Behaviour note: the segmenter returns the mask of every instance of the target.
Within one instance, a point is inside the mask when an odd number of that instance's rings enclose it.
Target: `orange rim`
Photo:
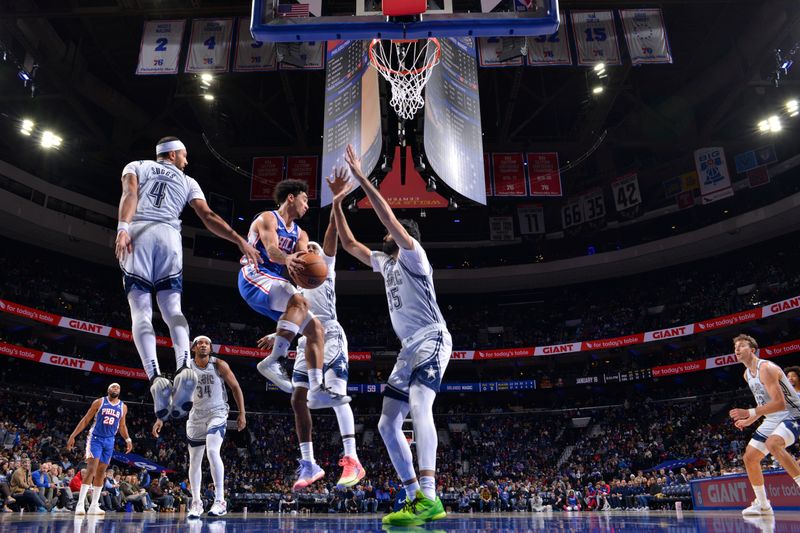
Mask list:
[[[439,62],[441,55],[441,46],[437,38],[429,38],[428,40],[433,42],[436,46],[436,50],[432,61],[420,67],[407,70],[395,70],[383,65],[375,59],[374,46],[382,40],[377,39],[373,39],[370,44],[368,52],[371,64],[380,71],[397,76],[402,76],[415,75],[431,68]],[[417,41],[413,39],[395,39],[391,43],[407,43]]]

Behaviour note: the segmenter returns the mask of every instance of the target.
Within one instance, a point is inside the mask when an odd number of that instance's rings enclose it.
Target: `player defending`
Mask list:
[[[348,343],[343,330],[337,319],[335,285],[335,258],[337,250],[337,234],[332,212],[321,248],[317,242],[308,242],[308,252],[321,256],[328,268],[328,276],[324,283],[314,289],[300,289],[300,293],[305,297],[309,304],[311,312],[321,321],[324,329],[324,384],[337,394],[346,396],[348,375]],[[326,472],[316,463],[313,452],[311,414],[307,404],[309,377],[305,358],[306,338],[302,337],[298,343],[292,378],[293,391],[291,400],[301,454],[300,468],[293,490],[303,489],[323,477]],[[344,455],[338,464],[344,468],[338,483],[338,487],[352,487],[365,476],[365,471],[357,457],[354,418],[351,406],[345,403],[334,407],[344,447]],[[270,335],[259,340],[259,349],[270,349],[275,335]]]
[[[753,435],[747,446],[743,458],[748,476],[757,499],[741,513],[746,516],[774,514],[766,494],[760,462],[770,452],[800,487],[800,467],[785,449],[794,443],[800,432],[800,397],[792,387],[783,371],[773,363],[756,357],[757,343],[754,338],[746,335],[740,335],[733,339],[736,357],[746,367],[744,378],[751,390],[757,403],[757,407],[748,409],[732,409],[729,414],[738,429],[742,429],[765,417]]]
[[[131,311],[133,339],[150,382],[156,417],[162,420],[170,416],[178,418],[185,416],[189,409],[197,378],[187,366],[189,355],[189,327],[181,309],[182,275],[182,248],[180,215],[186,204],[191,205],[206,228],[216,235],[236,244],[248,260],[254,263],[259,260],[258,252],[233,230],[226,222],[210,209],[198,183],[183,172],[188,163],[186,146],[175,137],[164,137],[156,145],[157,161],[134,161],[125,166],[122,173],[122,185],[115,253],[123,272],[123,283]],[[161,376],[156,351],[156,338],[152,323],[152,293],[154,293],[162,316],[169,329],[176,357],[176,372],[173,391],[169,380]]]
[[[241,296],[251,308],[278,323],[272,353],[257,365],[258,371],[285,392],[292,393],[293,389],[290,378],[280,363],[280,359],[285,358],[290,344],[297,334],[301,333],[307,338],[305,356],[307,362],[310,387],[308,394],[308,408],[313,409],[338,406],[349,402],[351,397],[335,393],[323,384],[323,353],[324,331],[320,321],[310,312],[308,302],[285,277],[284,269],[303,269],[303,263],[297,258],[308,251],[308,236],[295,222],[308,211],[307,183],[298,180],[284,180],[276,186],[274,196],[276,203],[280,206],[278,210],[259,213],[251,224],[248,235],[248,242],[257,249],[261,259],[259,265],[242,257],[243,266],[238,275],[238,285]]]
[[[231,389],[238,408],[237,429],[242,432],[246,425],[246,414],[243,394],[237,379],[226,362],[212,356],[212,342],[208,336],[197,336],[191,344],[193,358],[189,364],[199,378],[192,398],[193,404],[186,425],[190,461],[189,474],[192,496],[192,501],[187,517],[191,519],[200,518],[203,512],[203,507],[201,493],[203,452],[207,455],[215,490],[215,499],[208,516],[217,517],[227,514],[226,502],[224,498],[224,465],[220,454],[226,429],[229,409],[225,383]],[[157,438],[164,421],[157,419],[153,427],[153,436]]]
[[[341,203],[350,190],[350,179],[339,173],[328,182],[334,195],[333,206],[337,227],[343,247],[352,255],[384,277],[391,322],[395,332],[402,342],[402,348],[385,389],[382,411],[378,427],[396,472],[405,486],[408,501],[402,509],[383,517],[384,524],[403,526],[415,525],[445,517],[446,513],[435,491],[436,452],[438,443],[432,407],[452,352],[452,340],[437,303],[433,285],[432,268],[421,245],[419,228],[414,221],[397,219],[388,204],[362,172],[359,160],[352,145],[347,147],[346,160],[354,177],[360,184],[387,232],[383,240],[383,252],[371,251],[355,239],[345,219]],[[411,449],[402,430],[403,421],[410,411],[413,419],[420,474],[419,482],[415,474]]]
[[[86,474],[82,479],[78,500],[75,510],[75,515],[87,515],[85,508],[86,495],[93,482],[92,499],[88,511],[88,515],[105,515],[104,511],[99,507],[100,497],[105,479],[105,472],[113,453],[115,437],[118,430],[126,442],[126,453],[130,453],[133,446],[126,424],[127,407],[120,399],[121,388],[119,384],[113,383],[107,388],[107,396],[94,400],[86,414],[80,421],[68,439],[66,449],[70,450],[75,446],[75,438],[94,420],[94,424],[90,430],[87,440],[85,457],[87,461]]]

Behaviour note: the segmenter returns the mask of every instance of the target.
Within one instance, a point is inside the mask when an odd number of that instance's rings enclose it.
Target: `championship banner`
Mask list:
[[[572,10],[570,14],[572,23],[573,35],[576,45],[578,60],[578,64],[591,66],[602,63],[606,65],[621,65],[620,53],[617,38],[613,11],[588,11]]]
[[[517,209],[520,232],[521,235],[537,234],[545,234],[544,210],[542,204],[520,204]]]
[[[518,38],[492,37],[486,38],[478,38],[479,64],[482,67],[518,67],[523,65],[524,58],[522,54],[522,49],[524,46],[524,40]]]
[[[237,39],[233,69],[234,72],[246,72],[273,71],[277,69],[277,60],[275,43],[258,41],[254,40],[250,33],[250,18],[239,18],[237,28]]]
[[[605,217],[606,213],[602,189],[597,188],[581,195],[580,200],[582,204],[582,209],[584,216],[584,220],[588,222]]]
[[[318,156],[288,156],[286,162],[286,175],[287,179],[297,179],[308,183],[308,198],[315,201],[318,197],[319,169],[319,160]]]
[[[562,189],[558,153],[554,152],[549,152],[545,153],[530,153],[526,154],[531,196],[562,196]]]
[[[528,52],[527,61],[529,66],[560,66],[565,65],[570,66],[573,64],[569,42],[569,35],[566,20],[563,11],[560,15],[561,23],[556,33],[551,35],[545,35],[533,37],[528,37],[527,42]]]
[[[287,43],[278,43],[277,48],[277,59],[280,64],[280,70],[320,70],[325,68],[326,45],[326,41],[317,41],[315,42]]]
[[[699,189],[699,178],[697,172],[693,170],[680,175],[678,177],[680,181],[681,191],[685,192],[697,190]]]
[[[639,9],[623,9],[619,11],[631,60],[633,65],[666,63],[671,64],[673,61],[661,9],[657,8],[643,8]]]
[[[630,173],[613,180],[611,184],[616,210],[619,212],[630,208],[640,204],[642,201],[638,181],[638,177],[636,173]]]
[[[565,230],[574,226],[578,226],[584,222],[583,203],[580,197],[569,199],[561,209],[562,229]]]
[[[223,19],[195,19],[192,24],[192,29],[185,69],[186,73],[197,73],[228,72],[233,25],[233,19],[227,18]]]
[[[272,194],[274,189],[278,182],[282,181],[284,169],[284,156],[273,156],[271,157],[257,157],[253,158],[252,167],[252,173],[250,195],[250,200],[272,200]]]
[[[161,21],[145,21],[140,48],[139,60],[136,71],[136,75],[151,75],[178,74],[178,64],[186,20],[163,20]]]
[[[708,204],[728,197],[733,196],[734,192],[731,186],[731,182],[723,147],[708,147],[696,150],[694,154],[703,204]]]
[[[501,197],[506,196],[526,196],[526,182],[524,168],[524,156],[520,153],[492,153],[493,169],[493,185],[495,196]]]
[[[749,188],[755,188],[761,186],[766,185],[770,183],[770,178],[769,171],[767,166],[762,166],[746,172],[746,176],[748,180]]]

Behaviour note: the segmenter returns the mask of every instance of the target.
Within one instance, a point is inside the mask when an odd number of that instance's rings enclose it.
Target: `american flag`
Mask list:
[[[309,8],[309,4],[295,3],[291,4],[279,4],[278,9],[278,16],[287,18],[296,17],[310,17]]]

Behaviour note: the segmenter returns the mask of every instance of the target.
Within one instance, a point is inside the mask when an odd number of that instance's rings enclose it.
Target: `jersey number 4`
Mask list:
[[[165,190],[167,186],[167,182],[159,181],[154,183],[149,192],[148,195],[153,198],[153,204],[156,208],[160,208],[166,195]]]

